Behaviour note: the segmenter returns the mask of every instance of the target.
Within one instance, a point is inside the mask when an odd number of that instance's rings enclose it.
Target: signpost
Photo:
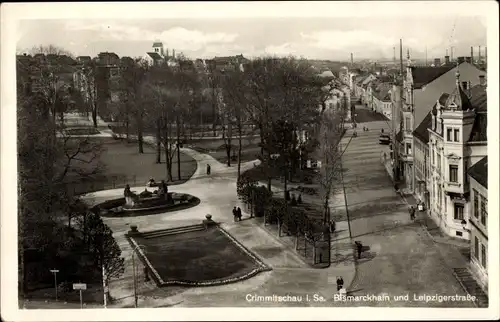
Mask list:
[[[55,290],[55,301],[59,300],[58,299],[58,295],[57,282],[57,273],[60,271],[56,269],[51,269],[50,272],[54,274]]]
[[[83,309],[83,302],[82,295],[82,291],[87,289],[87,285],[84,283],[74,283],[73,285],[73,289],[75,290],[79,290],[80,294],[80,299],[81,309]]]

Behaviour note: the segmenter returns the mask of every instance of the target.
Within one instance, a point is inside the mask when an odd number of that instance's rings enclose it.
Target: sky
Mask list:
[[[409,48],[413,59],[425,59],[426,53],[429,60],[435,57],[443,57],[448,49],[454,46],[454,56],[470,56],[470,47],[474,45],[474,52],[477,56],[478,46],[487,46],[485,17],[451,14],[438,16],[416,15],[371,16],[359,17],[355,16],[325,17],[212,17],[144,19],[47,19],[19,20],[17,50],[24,51],[36,45],[45,45],[52,44],[63,48],[77,55],[86,55],[95,56],[100,52],[114,52],[120,56],[139,57],[150,51],[153,42],[157,40],[162,41],[165,47],[182,53],[191,58],[207,58],[240,54],[250,58],[265,55],[274,55],[283,56],[290,55],[301,56],[312,59],[349,60],[352,52],[355,59],[392,59],[395,46],[399,58],[399,39],[403,38],[404,57]]]

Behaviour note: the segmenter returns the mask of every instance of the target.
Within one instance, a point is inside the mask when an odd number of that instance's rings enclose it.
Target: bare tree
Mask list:
[[[322,162],[319,174],[320,191],[324,210],[323,221],[326,225],[330,220],[329,216],[330,212],[329,204],[331,196],[334,190],[334,182],[338,179],[339,171],[342,171],[340,163],[340,152],[338,148],[341,137],[340,124],[343,117],[339,111],[327,110],[322,115],[319,136],[318,135],[319,145],[317,150],[318,160]]]

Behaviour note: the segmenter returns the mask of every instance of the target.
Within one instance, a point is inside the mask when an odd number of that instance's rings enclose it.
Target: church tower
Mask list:
[[[163,43],[159,41],[155,41],[153,44],[153,52],[157,53],[162,57],[164,57],[164,52]]]

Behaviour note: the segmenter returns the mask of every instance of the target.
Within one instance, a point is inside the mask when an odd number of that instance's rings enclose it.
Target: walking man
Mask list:
[[[239,221],[241,221],[242,217],[242,212],[240,207],[237,207],[236,213]]]
[[[234,221],[236,221],[238,216],[238,211],[236,207],[235,205],[232,211],[233,213],[233,217]]]
[[[358,259],[362,258],[361,257],[362,250],[363,246],[361,242],[357,241],[355,241],[356,247],[357,249]]]
[[[336,228],[336,224],[334,220],[333,219],[330,223],[330,232],[333,233],[335,232]]]
[[[207,176],[208,174],[209,176],[211,172],[211,168],[209,164],[207,164],[206,169]]]
[[[412,206],[411,205],[409,209],[410,219],[413,221],[415,218],[415,208]]]

